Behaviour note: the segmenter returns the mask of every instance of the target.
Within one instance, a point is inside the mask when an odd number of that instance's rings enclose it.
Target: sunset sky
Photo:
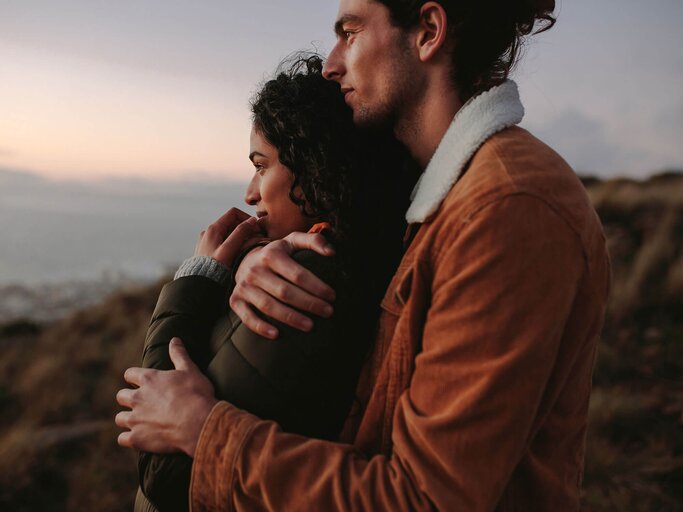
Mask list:
[[[149,179],[218,177],[243,182],[252,172],[247,158],[249,127],[248,99],[260,81],[269,77],[279,61],[293,50],[316,47],[325,54],[334,45],[332,27],[337,10],[336,0],[241,1],[119,0],[0,0],[0,168],[29,171],[52,178],[95,178],[121,176]],[[625,175],[640,177],[668,168],[683,168],[683,4],[680,0],[565,0],[558,3],[558,25],[529,45],[525,62],[515,74],[528,113],[524,125],[555,147],[577,170],[606,176]]]

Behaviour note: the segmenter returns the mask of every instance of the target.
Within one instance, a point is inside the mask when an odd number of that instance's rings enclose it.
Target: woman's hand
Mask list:
[[[278,335],[277,329],[263,320],[253,311],[252,306],[274,319],[303,331],[309,331],[313,326],[312,320],[296,309],[323,317],[330,317],[334,311],[331,304],[335,298],[334,290],[309,271],[291,258],[293,252],[300,249],[311,249],[326,257],[335,253],[322,234],[291,233],[283,239],[274,241],[265,247],[253,250],[242,260],[236,274],[236,285],[230,298],[230,306],[250,330],[266,338],[275,339]]]
[[[194,256],[208,256],[227,266],[231,266],[236,256],[246,245],[264,239],[262,231],[256,218],[237,208],[231,209],[200,233],[194,252]]]

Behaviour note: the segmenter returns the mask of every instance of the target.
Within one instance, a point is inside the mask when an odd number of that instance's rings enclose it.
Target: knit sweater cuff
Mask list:
[[[180,266],[175,275],[174,280],[182,277],[191,276],[202,276],[210,279],[222,286],[227,286],[228,281],[230,274],[230,270],[227,266],[208,256],[194,256],[185,260]]]

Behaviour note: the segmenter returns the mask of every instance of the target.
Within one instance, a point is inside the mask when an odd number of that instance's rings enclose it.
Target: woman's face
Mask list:
[[[314,224],[313,219],[304,216],[299,207],[290,199],[289,194],[294,177],[291,171],[279,161],[277,149],[272,145],[252,126],[250,138],[250,153],[249,157],[255,168],[255,172],[248,186],[245,196],[246,203],[256,207],[257,216],[261,218],[269,238],[276,239],[282,238],[292,232],[296,231],[305,232]],[[300,189],[295,189],[295,193],[301,193]]]

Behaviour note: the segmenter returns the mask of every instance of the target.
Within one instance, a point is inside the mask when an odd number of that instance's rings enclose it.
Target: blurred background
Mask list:
[[[232,205],[248,209],[241,198],[253,168],[248,160],[249,99],[282,59],[297,49],[331,50],[337,2],[178,0],[0,0],[0,351],[0,510],[130,510],[136,486],[135,457],[116,446],[114,393],[122,384],[122,370],[138,363],[146,327],[162,282],[177,264],[192,253],[197,233]],[[613,291],[595,373],[583,498],[585,511],[683,511],[683,68],[683,4],[678,0],[557,1],[558,25],[527,43],[523,62],[514,73],[527,112],[523,125],[560,152],[581,176],[603,222],[614,267]]]

